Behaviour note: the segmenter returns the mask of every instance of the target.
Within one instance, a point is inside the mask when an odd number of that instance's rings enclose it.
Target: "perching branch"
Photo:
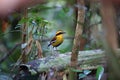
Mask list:
[[[30,68],[30,70],[32,69],[40,73],[40,72],[44,72],[45,70],[45,72],[49,70],[49,69],[54,67],[58,71],[66,69],[70,64],[71,52],[69,52],[62,54],[58,54],[57,57],[53,55],[53,56],[46,57],[37,59],[29,62],[26,64],[22,64],[19,66],[27,66],[29,70]],[[105,56],[104,51],[100,50],[90,50],[86,51],[79,51],[78,56],[78,65],[76,66],[81,66],[81,69],[86,69],[87,67],[87,69],[91,67],[89,66],[95,66],[100,65],[105,62]],[[85,64],[86,66],[86,67],[84,66]]]
[[[27,37],[27,23],[25,21],[24,24],[22,28],[22,31],[26,33],[24,34],[22,34],[22,42],[25,43],[26,43]],[[21,56],[23,57],[21,58],[23,63],[26,63],[27,61],[27,57],[25,51],[23,49]],[[24,8],[24,19],[27,19],[27,8]]]

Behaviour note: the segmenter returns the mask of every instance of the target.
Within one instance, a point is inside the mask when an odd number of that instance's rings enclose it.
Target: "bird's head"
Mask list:
[[[67,32],[61,31],[63,30],[58,30],[56,33],[56,35],[65,34]]]

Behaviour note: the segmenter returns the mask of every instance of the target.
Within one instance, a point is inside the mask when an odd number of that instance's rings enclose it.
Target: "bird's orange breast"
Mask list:
[[[52,43],[52,46],[55,47],[59,46],[62,42],[63,44],[63,35],[59,35],[55,37],[57,38],[56,39],[54,43]]]

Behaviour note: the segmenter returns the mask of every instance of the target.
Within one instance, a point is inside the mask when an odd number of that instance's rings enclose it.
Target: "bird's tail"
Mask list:
[[[51,43],[47,45],[49,46],[48,47],[52,44]]]

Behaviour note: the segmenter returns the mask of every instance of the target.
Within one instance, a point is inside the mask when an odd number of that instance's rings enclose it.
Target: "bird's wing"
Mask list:
[[[56,41],[56,35],[55,38],[54,36],[52,40],[51,40],[49,45],[47,46],[49,46]]]
[[[56,36],[50,41],[50,43],[54,43],[56,40],[57,39]]]

